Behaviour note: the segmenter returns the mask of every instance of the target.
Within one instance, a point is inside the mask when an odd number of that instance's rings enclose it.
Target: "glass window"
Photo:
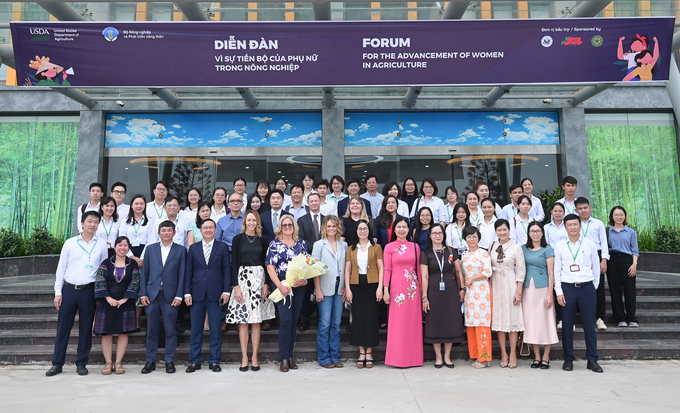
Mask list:
[[[211,8],[211,10],[216,12],[219,11],[220,13],[220,20],[225,21],[247,21],[248,19],[247,13],[248,13],[248,3],[238,3],[224,2],[220,4],[219,8]]]
[[[110,15],[112,21],[136,21],[136,11],[137,3],[133,2],[116,2],[114,3],[110,3]]]
[[[672,1],[650,1],[651,13],[652,16],[670,16],[675,15],[676,10]]]
[[[440,3],[434,2],[418,2],[417,5],[418,8],[417,13],[417,20],[439,20],[443,14],[445,7],[441,6],[440,7]]]
[[[168,3],[152,2],[148,4],[148,21],[173,21],[173,15],[174,3]]]
[[[528,6],[529,18],[542,18],[540,19],[549,18],[554,18],[553,11],[553,6],[551,2],[525,2]]]
[[[258,3],[257,14],[257,21],[285,21],[285,9],[286,3]]]
[[[310,21],[314,20],[314,16],[312,7],[310,3],[294,3],[295,11],[295,21]]]
[[[21,20],[26,21],[45,21],[49,20],[49,14],[46,10],[36,3],[33,2],[29,3],[23,3],[23,14]],[[11,6],[11,2],[7,4]]]
[[[516,2],[511,2],[493,2],[492,7],[493,19],[511,19],[516,18]]]
[[[404,3],[380,2],[380,20],[408,20],[408,11],[406,7],[408,3]]]
[[[611,208],[617,205],[624,206],[628,212],[628,221],[639,228],[653,229],[666,224],[677,225],[680,214],[680,189],[677,138],[673,114],[667,113],[650,113],[646,114],[586,114],[586,129],[588,141],[588,160],[590,168],[591,201],[593,208],[593,216],[606,222]]]
[[[614,6],[615,16],[618,17],[634,17],[639,16],[639,8],[638,1],[616,1],[612,2]]]
[[[370,2],[355,2],[349,3],[345,2],[344,5],[344,20],[371,20],[371,15],[372,11]],[[380,12],[377,9],[376,12]]]

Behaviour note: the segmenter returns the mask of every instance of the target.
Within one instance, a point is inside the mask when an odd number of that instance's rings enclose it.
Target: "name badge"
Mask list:
[[[439,290],[441,291],[445,291],[445,281],[444,283],[443,281],[439,283]]]
[[[579,272],[580,270],[580,266],[577,264],[572,264],[569,268],[570,272]]]
[[[140,244],[138,241],[133,241],[132,244],[133,247],[137,247],[141,245]]]
[[[84,265],[84,267],[86,270],[90,270],[94,269],[94,265],[92,263],[88,262]]]
[[[465,252],[465,248],[458,248],[457,250],[460,257],[462,257],[463,253]]]

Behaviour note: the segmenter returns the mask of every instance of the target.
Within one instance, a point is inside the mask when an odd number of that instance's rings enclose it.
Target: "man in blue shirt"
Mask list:
[[[239,234],[242,230],[243,213],[241,211],[243,203],[243,199],[242,195],[238,193],[233,193],[229,199],[229,206],[231,213],[221,218],[218,222],[215,237],[216,240],[226,243],[231,253],[232,242],[235,235]]]

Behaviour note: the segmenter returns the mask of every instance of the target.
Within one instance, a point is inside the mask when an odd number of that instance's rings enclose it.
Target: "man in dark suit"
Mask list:
[[[146,363],[141,372],[147,374],[155,370],[155,361],[158,348],[158,335],[162,316],[165,332],[165,351],[166,373],[175,373],[174,359],[177,342],[176,323],[178,312],[178,308],[182,302],[186,264],[186,249],[172,241],[175,234],[175,225],[170,221],[164,221],[159,226],[159,234],[160,242],[148,245],[143,253],[144,263],[142,267],[140,296],[142,304],[146,307],[147,325],[146,351],[147,355]]]
[[[354,196],[359,197],[359,191],[361,187],[360,182],[357,178],[353,178],[348,181],[347,186],[349,197],[345,198],[338,202],[337,213],[338,211],[338,217],[343,218],[347,210],[349,204],[349,200]],[[370,217],[372,212],[370,201],[365,199],[361,198],[365,205],[368,216]]]
[[[297,221],[299,229],[298,236],[306,242],[307,252],[311,255],[314,243],[320,239],[321,227],[325,216],[320,213],[320,197],[318,193],[311,193],[308,197],[308,204],[310,212],[300,217]],[[305,299],[303,303],[298,327],[299,331],[305,331],[309,329],[310,318],[313,308],[313,304],[309,298],[314,290],[314,283],[308,283],[305,290]]]
[[[267,245],[275,238],[275,232],[277,223],[283,215],[292,215],[282,209],[284,198],[283,192],[275,188],[270,194],[269,199],[271,209],[268,210],[260,214],[262,229],[262,233]]]
[[[186,369],[186,373],[192,373],[201,368],[202,357],[201,352],[203,341],[203,328],[204,318],[207,310],[210,329],[210,349],[209,368],[214,372],[220,372],[221,368],[219,364],[221,356],[222,338],[220,327],[222,316],[220,298],[225,305],[228,301],[231,289],[231,267],[229,250],[226,243],[214,241],[216,225],[212,219],[203,220],[200,230],[203,240],[192,245],[188,251],[185,281],[184,287],[186,304],[191,307],[190,364]]]

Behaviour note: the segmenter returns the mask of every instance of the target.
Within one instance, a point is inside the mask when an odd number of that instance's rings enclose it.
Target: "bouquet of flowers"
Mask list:
[[[282,282],[283,285],[292,287],[296,279],[304,280],[308,280],[326,273],[328,270],[328,266],[322,262],[315,259],[310,255],[303,253],[296,256],[287,264],[286,277]],[[283,300],[285,304],[285,298],[278,289],[278,288],[269,295],[269,299],[276,303]],[[291,297],[293,294],[292,289],[289,294]]]

